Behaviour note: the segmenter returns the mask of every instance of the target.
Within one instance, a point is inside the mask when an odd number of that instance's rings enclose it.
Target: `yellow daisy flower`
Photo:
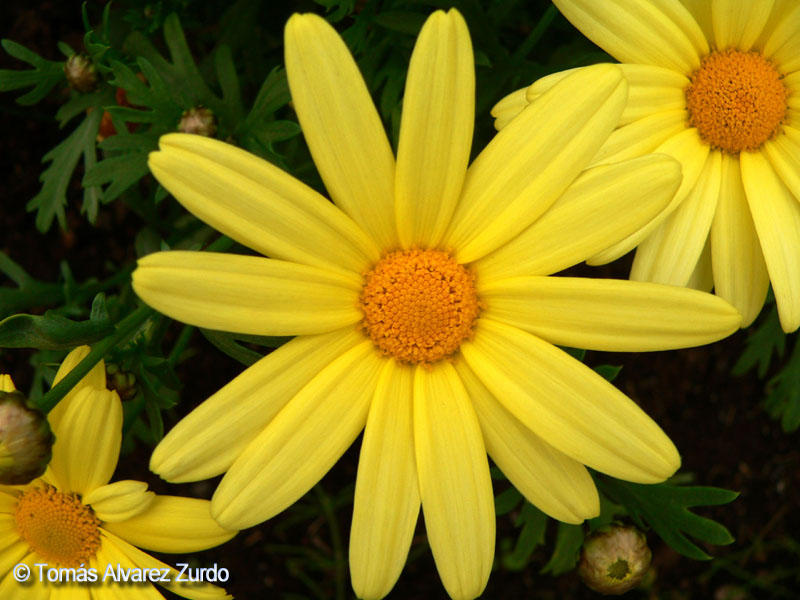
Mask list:
[[[652,350],[701,344],[731,334],[741,317],[723,300],[697,291],[635,282],[548,277],[637,230],[665,207],[680,182],[678,163],[665,156],[649,156],[580,173],[617,123],[626,100],[626,84],[618,68],[605,64],[564,80],[522,113],[518,122],[499,133],[467,170],[474,118],[474,65],[468,29],[458,11],[434,12],[420,32],[409,66],[396,160],[359,70],[338,33],[319,16],[295,15],[287,22],[285,40],[287,72],[295,108],[309,147],[333,203],[274,166],[233,146],[199,136],[167,134],[149,160],[153,174],[188,210],[242,244],[273,258],[201,252],[162,252],[142,258],[133,276],[134,289],[149,305],[181,321],[207,328],[255,334],[298,336],[246,370],[181,421],[154,450],[150,468],[169,481],[192,481],[226,473],[212,500],[212,514],[224,527],[247,527],[273,517],[307,493],[363,431],[349,548],[352,583],[359,598],[381,598],[391,590],[405,562],[421,506],[431,547],[442,582],[453,599],[474,598],[485,588],[494,557],[495,515],[487,452],[524,495],[551,516],[574,524],[599,513],[598,495],[584,464],[614,476],[641,482],[661,482],[679,467],[679,454],[665,434],[638,406],[593,371],[551,344],[610,350]]]
[[[43,599],[67,597],[78,599],[110,600],[122,597],[134,590],[144,598],[163,598],[151,584],[113,583],[121,571],[130,575],[140,569],[168,570],[170,583],[159,584],[183,597],[199,600],[232,598],[223,589],[209,584],[176,583],[178,572],[142,551],[138,547],[160,552],[185,554],[216,546],[232,538],[237,532],[223,529],[211,518],[207,500],[159,495],[147,490],[147,483],[131,480],[108,483],[117,465],[122,435],[122,404],[116,392],[106,389],[105,369],[102,360],[48,415],[56,439],[51,463],[42,477],[24,486],[0,486],[0,598]],[[54,383],[61,379],[89,353],[89,347],[83,346],[72,351],[61,364]],[[1,391],[13,391],[13,382],[6,376],[0,378]],[[69,569],[71,574],[58,575],[58,569]],[[26,584],[18,581],[21,574],[28,577]],[[156,580],[168,571],[157,571]]]
[[[750,325],[761,310],[771,281],[783,331],[794,332],[800,325],[800,2],[787,0],[553,0],[562,13],[591,40],[619,60],[630,86],[628,103],[618,127],[592,162],[602,164],[656,152],[671,155],[682,163],[684,180],[672,203],[659,218],[635,234],[590,258],[589,264],[601,264],[615,259],[638,245],[630,278],[709,290],[731,302],[743,314],[742,327]],[[492,109],[499,129],[509,122],[523,107],[575,70],[550,75],[505,98]]]

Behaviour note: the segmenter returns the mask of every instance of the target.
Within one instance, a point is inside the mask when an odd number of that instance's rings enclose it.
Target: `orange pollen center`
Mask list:
[[[19,497],[14,517],[18,532],[31,548],[48,561],[59,565],[76,567],[94,557],[100,546],[100,521],[89,507],[83,504],[75,493],[65,494],[48,485],[41,487],[30,488]]]
[[[711,146],[735,155],[743,150],[756,150],[765,142],[776,134],[786,114],[788,91],[782,80],[782,76],[772,63],[757,51],[747,52],[731,49],[723,51],[715,51],[704,58],[699,69],[692,75],[690,84],[685,91],[690,124],[697,128],[702,139]]]
[[[436,250],[404,250],[390,253],[380,260],[365,276],[365,283],[360,300],[364,316],[363,327],[378,348],[402,362],[417,363],[431,363],[455,353],[462,342],[470,336],[479,308],[473,274],[444,252]]]

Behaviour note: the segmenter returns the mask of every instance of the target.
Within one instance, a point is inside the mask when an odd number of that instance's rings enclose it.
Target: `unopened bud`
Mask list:
[[[211,110],[204,107],[200,106],[191,108],[183,112],[182,116],[178,125],[178,130],[185,133],[195,134],[210,137],[216,133],[217,128],[215,116]]]
[[[129,400],[136,396],[138,389],[136,384],[137,380],[135,374],[129,371],[125,371],[117,364],[110,363],[106,365],[106,385],[108,389],[116,391],[122,401]]]
[[[0,483],[6,485],[18,485],[25,484],[42,475],[50,462],[52,446],[55,440],[45,415],[31,405],[23,394],[17,391],[5,392],[0,391]]]
[[[82,54],[74,54],[67,59],[64,64],[64,70],[67,80],[71,87],[77,91],[84,93],[93,91],[97,83],[97,74],[95,66],[87,56]]]
[[[644,534],[633,526],[611,525],[592,533],[584,543],[578,568],[578,574],[589,588],[602,594],[611,595],[621,595],[639,584],[647,572],[652,556]]]

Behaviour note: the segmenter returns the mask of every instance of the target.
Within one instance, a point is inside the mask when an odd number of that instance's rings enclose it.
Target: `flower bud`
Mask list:
[[[98,80],[95,66],[87,56],[82,54],[73,54],[64,62],[64,72],[69,85],[78,92],[86,93],[94,90]]]
[[[215,116],[211,110],[204,107],[200,106],[191,108],[183,112],[182,116],[178,125],[178,130],[185,133],[195,134],[210,137],[216,133],[217,128]]]
[[[55,440],[45,415],[30,404],[23,394],[17,391],[9,392],[0,391],[0,484],[11,485],[25,484],[42,475],[50,462],[52,446]]]
[[[117,392],[122,401],[126,401],[135,397],[138,391],[136,377],[134,373],[124,370],[119,365],[112,363],[106,364],[106,387]]]
[[[634,527],[613,524],[596,531],[588,537],[584,543],[578,568],[578,574],[589,588],[599,593],[609,595],[621,595],[639,584],[647,572],[652,556],[644,534]]]

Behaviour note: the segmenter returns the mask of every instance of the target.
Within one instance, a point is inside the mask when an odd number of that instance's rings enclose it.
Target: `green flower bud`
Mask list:
[[[611,595],[620,595],[637,586],[648,571],[652,556],[644,534],[634,527],[614,524],[596,531],[588,537],[584,543],[578,568],[578,574],[589,588],[602,594]]]
[[[74,54],[67,59],[64,64],[64,71],[69,85],[78,92],[86,93],[94,90],[98,82],[96,68],[87,55],[79,54]]]
[[[0,391],[0,483],[7,485],[19,485],[28,483],[43,474],[51,459],[51,450],[55,439],[45,415],[40,411],[32,406],[25,396],[17,391],[8,392]]]
[[[216,133],[217,128],[215,116],[211,110],[204,107],[200,106],[191,108],[183,112],[182,116],[178,125],[178,130],[184,133],[195,134],[210,137]]]
[[[106,365],[106,387],[117,392],[122,401],[130,400],[135,397],[138,391],[136,375],[130,371],[126,371],[116,364],[110,363]]]

